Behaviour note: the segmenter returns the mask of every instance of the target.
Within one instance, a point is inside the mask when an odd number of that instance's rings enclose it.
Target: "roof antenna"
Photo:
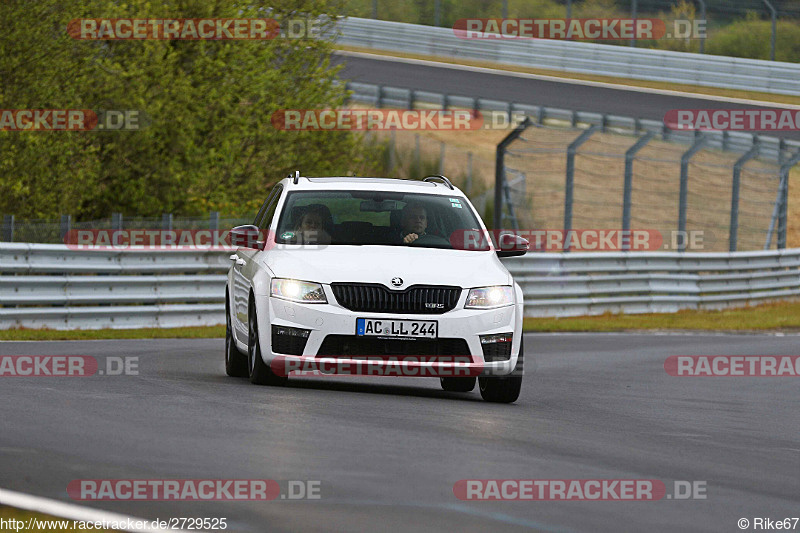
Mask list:
[[[299,170],[295,170],[293,180],[294,185],[299,183],[300,174],[300,172]]]

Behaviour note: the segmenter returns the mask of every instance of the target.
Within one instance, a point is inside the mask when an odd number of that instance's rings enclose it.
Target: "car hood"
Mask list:
[[[260,254],[260,259],[272,272],[274,276],[291,278],[328,284],[335,282],[379,283],[392,288],[392,278],[399,277],[403,280],[402,289],[415,284],[437,285],[453,285],[467,288],[494,285],[508,285],[512,283],[511,277],[494,252],[486,252],[405,247],[401,246],[332,246],[316,248],[283,247],[279,245]]]

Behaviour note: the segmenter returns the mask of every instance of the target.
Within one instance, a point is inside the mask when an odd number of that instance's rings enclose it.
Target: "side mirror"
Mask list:
[[[257,226],[253,225],[241,225],[233,228],[230,232],[230,237],[232,246],[248,248],[260,250],[263,243],[259,243],[259,230]]]
[[[512,233],[501,233],[497,239],[497,248],[496,253],[500,258],[520,256],[525,255],[529,249],[529,241],[519,236]]]

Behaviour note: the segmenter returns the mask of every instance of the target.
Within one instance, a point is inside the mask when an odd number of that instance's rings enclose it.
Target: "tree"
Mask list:
[[[146,114],[148,126],[138,131],[42,132],[0,131],[0,212],[13,213],[20,217],[50,217],[69,212],[83,219],[107,216],[112,211],[149,216],[167,212],[195,214],[214,209],[238,213],[251,213],[265,196],[268,186],[296,168],[307,174],[344,174],[356,170],[365,157],[359,137],[349,132],[290,132],[273,129],[269,117],[278,109],[339,107],[345,101],[344,87],[335,84],[337,68],[330,67],[331,41],[320,38],[255,40],[77,40],[66,34],[69,20],[85,18],[272,18],[284,23],[290,19],[312,20],[335,12],[330,0],[268,2],[255,0],[240,3],[209,0],[36,0],[5,0],[0,3],[0,19],[8,22],[0,34],[0,109],[48,109],[137,110]],[[321,24],[322,31],[330,31],[330,20]]]

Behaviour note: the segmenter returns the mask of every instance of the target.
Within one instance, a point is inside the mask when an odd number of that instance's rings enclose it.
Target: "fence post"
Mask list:
[[[389,170],[391,171],[395,168],[396,162],[396,153],[395,155],[396,147],[396,128],[392,128],[390,132],[389,155]]]
[[[2,241],[9,242],[13,242],[15,217],[12,213],[9,215],[4,215],[3,222]]]
[[[112,213],[111,222],[112,230],[118,231],[122,230],[123,220],[123,215],[120,213]]]
[[[631,18],[636,20],[637,16],[638,8],[638,4],[637,0],[632,0],[631,5]],[[629,44],[630,47],[636,47],[636,41],[635,37],[630,39]]]
[[[378,108],[382,108],[383,106],[383,100],[384,86],[382,85],[378,85],[377,92],[376,107]]]
[[[71,215],[62,214],[60,220],[60,237],[62,242],[66,243],[67,236],[71,229]]]
[[[496,152],[495,183],[495,191],[493,221],[494,229],[498,230],[501,229],[501,220],[503,201],[503,193],[505,182],[505,174],[504,158],[507,147],[515,140],[528,128],[531,123],[529,117],[526,116],[522,122],[497,145]]]
[[[787,226],[789,174],[791,170],[800,160],[800,150],[794,156],[781,167],[780,193],[781,197],[778,219],[778,249],[782,249],[786,248],[787,232]]]
[[[764,3],[771,12],[771,20],[772,24],[771,35],[771,46],[770,59],[775,62],[776,43],[777,21],[777,12],[773,5],[771,4],[769,0],[763,0]]]
[[[625,152],[625,166],[622,223],[623,235],[627,235],[630,230],[630,225],[632,197],[633,164],[635,156],[655,135],[655,132],[648,131],[630,148]],[[628,251],[630,242],[628,238],[627,240],[623,240],[623,250]]]
[[[211,211],[209,214],[209,229],[213,231],[219,230],[220,217],[220,213],[217,211]]]
[[[567,153],[565,193],[564,222],[564,237],[565,241],[564,252],[569,252],[569,240],[572,223],[573,197],[574,191],[574,171],[575,159],[578,148],[589,139],[590,136],[598,130],[598,125],[593,125],[583,132],[568,146]]]
[[[445,174],[444,170],[446,143],[442,141],[440,144],[439,170],[439,175],[443,175]]]
[[[688,194],[688,166],[691,159],[697,152],[701,150],[707,139],[706,137],[700,135],[695,137],[695,140],[691,147],[682,155],[681,160],[680,188],[679,199],[678,236],[681,241],[677,250],[684,253],[686,245],[686,218]]]
[[[161,225],[163,230],[170,231],[173,229],[173,215],[170,213],[162,213],[162,221]]]
[[[408,109],[413,110],[415,106],[416,96],[416,91],[412,88],[409,93],[408,108]]]
[[[698,0],[701,7],[701,19],[706,23],[705,26],[707,32],[706,4],[705,0]],[[699,53],[701,54],[705,53],[705,42],[706,38],[705,33],[700,39],[699,49]]]
[[[466,193],[468,197],[471,195],[473,178],[473,156],[472,152],[467,152],[467,175],[465,189],[466,187]]]
[[[747,162],[759,154],[760,148],[757,140],[755,138],[753,146],[750,150],[737,160],[733,169],[733,177],[729,235],[729,251],[734,253],[737,249],[738,229],[738,213],[740,190],[741,173],[742,169]]]
[[[420,139],[419,133],[415,133],[415,143],[414,160],[415,166],[414,170],[417,177],[422,174],[421,166]]]

